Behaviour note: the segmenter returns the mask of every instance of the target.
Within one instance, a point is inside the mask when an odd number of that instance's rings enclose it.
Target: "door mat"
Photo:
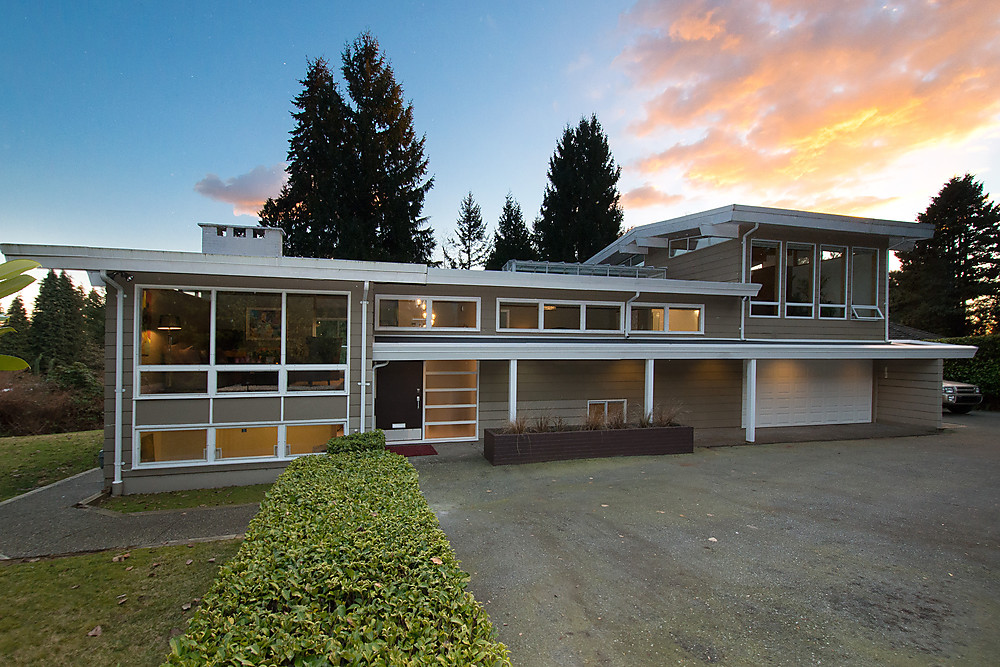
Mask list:
[[[417,445],[387,445],[384,449],[406,457],[417,456],[436,455],[437,453],[433,446],[424,444]]]

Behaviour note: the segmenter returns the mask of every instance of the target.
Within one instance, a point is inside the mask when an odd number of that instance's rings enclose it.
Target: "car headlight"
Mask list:
[[[973,391],[977,394],[981,393],[980,390],[981,389],[977,386],[975,386]]]
[[[943,388],[944,393],[946,393],[951,394],[955,392],[955,388],[951,386],[947,386]]]

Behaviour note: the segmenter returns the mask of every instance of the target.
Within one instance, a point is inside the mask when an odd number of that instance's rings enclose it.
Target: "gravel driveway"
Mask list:
[[[575,461],[492,468],[471,446],[454,446],[440,456],[415,459],[424,492],[471,578],[470,589],[484,604],[516,666],[716,664],[733,665],[995,664],[1000,646],[1000,414],[979,412],[945,417],[947,428],[937,436],[699,449],[692,455]]]

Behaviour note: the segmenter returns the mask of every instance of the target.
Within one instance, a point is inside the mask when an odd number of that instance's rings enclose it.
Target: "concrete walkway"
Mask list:
[[[75,505],[101,491],[102,477],[100,470],[94,469],[0,503],[0,559],[32,557],[145,546],[158,546],[166,543],[208,539],[242,534],[250,520],[257,511],[257,505],[246,505],[128,514],[123,514],[90,508],[80,508]]]

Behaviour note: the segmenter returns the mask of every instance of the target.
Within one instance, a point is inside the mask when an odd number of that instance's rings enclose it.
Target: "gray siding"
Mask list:
[[[679,422],[698,428],[709,427],[740,427],[742,415],[743,362],[738,360],[660,360],[655,362],[654,383],[654,410],[677,411]]]
[[[741,241],[733,240],[699,250],[682,254],[669,259],[667,249],[650,250],[645,259],[646,266],[662,266],[667,268],[667,277],[673,279],[701,280],[712,281],[739,282],[741,264],[740,257]]]
[[[942,423],[942,397],[941,386],[943,365],[941,360],[901,360],[880,362],[875,364],[876,403],[875,414],[877,422],[898,423],[931,428],[940,428]]]

